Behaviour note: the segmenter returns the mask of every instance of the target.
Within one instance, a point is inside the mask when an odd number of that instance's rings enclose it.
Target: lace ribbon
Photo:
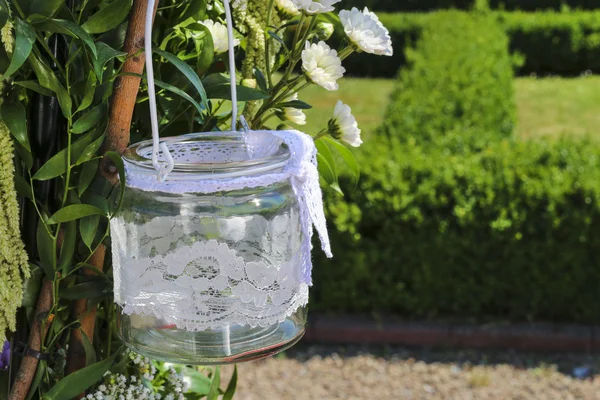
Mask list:
[[[316,156],[317,152],[313,139],[307,134],[293,130],[284,131],[250,131],[244,134],[247,148],[247,157],[251,160],[267,156],[279,148],[282,142],[286,144],[290,151],[290,160],[280,171],[254,175],[222,179],[196,179],[191,175],[178,178],[174,172],[164,181],[160,181],[154,173],[142,173],[125,163],[128,187],[145,191],[181,194],[190,193],[200,193],[205,194],[269,186],[273,184],[290,180],[300,206],[302,226],[305,237],[303,248],[307,265],[303,266],[305,283],[312,284],[311,278],[312,264],[310,255],[313,226],[319,234],[322,250],[330,259],[332,255],[325,217]],[[207,156],[199,150],[188,149],[184,152],[170,151],[175,161],[185,158],[185,162],[202,162]],[[220,147],[218,153],[225,158],[228,152]]]

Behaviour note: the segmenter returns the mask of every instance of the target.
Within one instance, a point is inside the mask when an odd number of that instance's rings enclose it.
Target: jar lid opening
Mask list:
[[[214,178],[221,174],[229,175],[241,171],[246,174],[257,174],[280,169],[285,166],[290,158],[290,151],[288,147],[281,139],[267,131],[261,131],[246,135],[240,132],[217,132],[197,133],[161,139],[168,147],[175,162],[173,173],[186,173],[209,174]],[[136,169],[151,173],[155,171],[152,162],[152,154],[153,148],[151,139],[129,146],[123,154],[124,161]],[[158,160],[164,163],[165,157],[160,151]]]

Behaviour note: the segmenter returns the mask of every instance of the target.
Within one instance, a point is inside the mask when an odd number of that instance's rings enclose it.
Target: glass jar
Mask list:
[[[301,250],[303,238],[298,201],[291,184],[286,181],[263,187],[208,193],[173,193],[169,190],[161,191],[161,185],[184,185],[188,182],[213,182],[280,172],[291,156],[285,144],[261,158],[250,158],[246,143],[239,134],[212,134],[187,135],[183,138],[167,139],[177,162],[165,182],[150,190],[129,186],[130,177],[156,176],[151,159],[151,142],[143,142],[129,148],[123,156],[128,177],[121,211],[111,222],[111,230],[116,302],[119,306],[118,327],[121,338],[132,350],[154,359],[178,363],[207,365],[240,362],[269,356],[286,349],[298,341],[304,333],[309,286],[302,279],[303,254]]]

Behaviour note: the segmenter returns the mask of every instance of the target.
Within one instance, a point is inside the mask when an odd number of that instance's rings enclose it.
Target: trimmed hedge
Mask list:
[[[533,13],[519,12],[492,12],[509,35],[511,52],[520,55],[525,61],[517,69],[517,74],[544,74],[577,75],[587,70],[600,71],[600,12],[586,12],[582,11],[563,13],[550,11]],[[423,27],[430,18],[435,18],[436,13],[398,13],[394,14],[381,14],[380,19],[390,32],[394,46],[394,57],[380,57],[375,64],[364,54],[353,55],[344,62],[348,70],[356,75],[363,76],[393,77],[401,66],[406,64],[405,50],[420,37]],[[344,33],[338,32],[340,36]]]
[[[387,135],[405,141],[413,137],[420,141],[439,140],[440,134],[456,131],[464,132],[476,129],[479,137],[482,131],[497,137],[511,136],[515,122],[516,109],[513,99],[513,76],[512,65],[508,50],[508,37],[490,16],[469,14],[453,11],[435,13],[429,18],[417,45],[418,51],[412,50],[407,51],[410,67],[401,72],[397,91],[393,94],[386,118],[388,124],[383,130]]]
[[[412,55],[413,64],[399,75],[399,92],[395,96],[386,122],[377,139],[365,144],[359,156],[364,173],[357,189],[349,182],[342,182],[346,198],[333,197],[326,202],[335,259],[317,259],[312,307],[320,311],[353,313],[390,313],[416,318],[530,321],[537,320],[564,322],[598,323],[600,319],[600,259],[596,255],[600,242],[600,156],[595,145],[586,141],[520,142],[506,137],[508,125],[514,121],[513,99],[504,84],[493,84],[493,80],[505,81],[508,74],[506,40],[490,19],[449,12],[429,21]],[[470,65],[481,63],[505,65],[503,69]],[[453,74],[466,75],[451,80]]]
[[[477,0],[345,0],[344,7],[356,7],[361,8],[366,6],[373,10],[378,11],[400,12],[403,11],[429,11],[453,8],[460,9],[470,9],[476,4]],[[540,10],[560,10],[565,6],[575,9],[596,9],[600,8],[597,0],[489,0],[489,5],[493,9],[533,11]]]
[[[402,146],[367,143],[370,148],[364,159],[365,170],[358,189],[345,184],[346,198],[327,200],[331,236],[335,258],[331,261],[321,260],[315,270],[314,308],[321,311],[351,313],[392,313],[414,318],[539,321],[598,323],[600,319],[600,290],[600,261],[597,254],[600,243],[600,155],[592,143],[566,141],[555,144],[504,140],[490,145],[485,151],[474,153],[454,153],[442,147],[428,147],[411,143]]]
[[[529,11],[544,10],[560,10],[566,6],[573,9],[588,9],[588,10],[600,8],[597,0],[542,0],[544,1],[536,0],[489,0],[490,6],[494,9],[517,10]]]
[[[370,10],[381,11],[397,12],[404,11],[429,11],[434,10],[455,8],[458,9],[470,9],[476,0],[345,0],[343,3],[343,7],[347,9],[354,7],[361,9],[367,6]]]

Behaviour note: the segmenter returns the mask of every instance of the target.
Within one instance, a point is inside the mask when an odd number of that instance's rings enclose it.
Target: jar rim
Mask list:
[[[209,147],[221,146],[237,149],[237,154],[241,157],[210,162],[179,162],[175,153],[175,163],[171,176],[192,174],[209,175],[213,178],[218,178],[224,176],[229,177],[243,175],[254,175],[273,171],[283,168],[288,162],[291,156],[288,146],[282,142],[277,142],[277,147],[268,150],[266,154],[262,154],[257,157],[250,157],[249,153],[248,144],[243,133],[239,132],[204,132],[188,134],[174,137],[161,138],[161,143],[165,143],[173,155],[175,148],[179,149],[198,150],[204,146]],[[152,140],[146,140],[129,146],[123,153],[124,162],[134,168],[140,173],[147,174],[156,174],[151,157],[153,146]]]

